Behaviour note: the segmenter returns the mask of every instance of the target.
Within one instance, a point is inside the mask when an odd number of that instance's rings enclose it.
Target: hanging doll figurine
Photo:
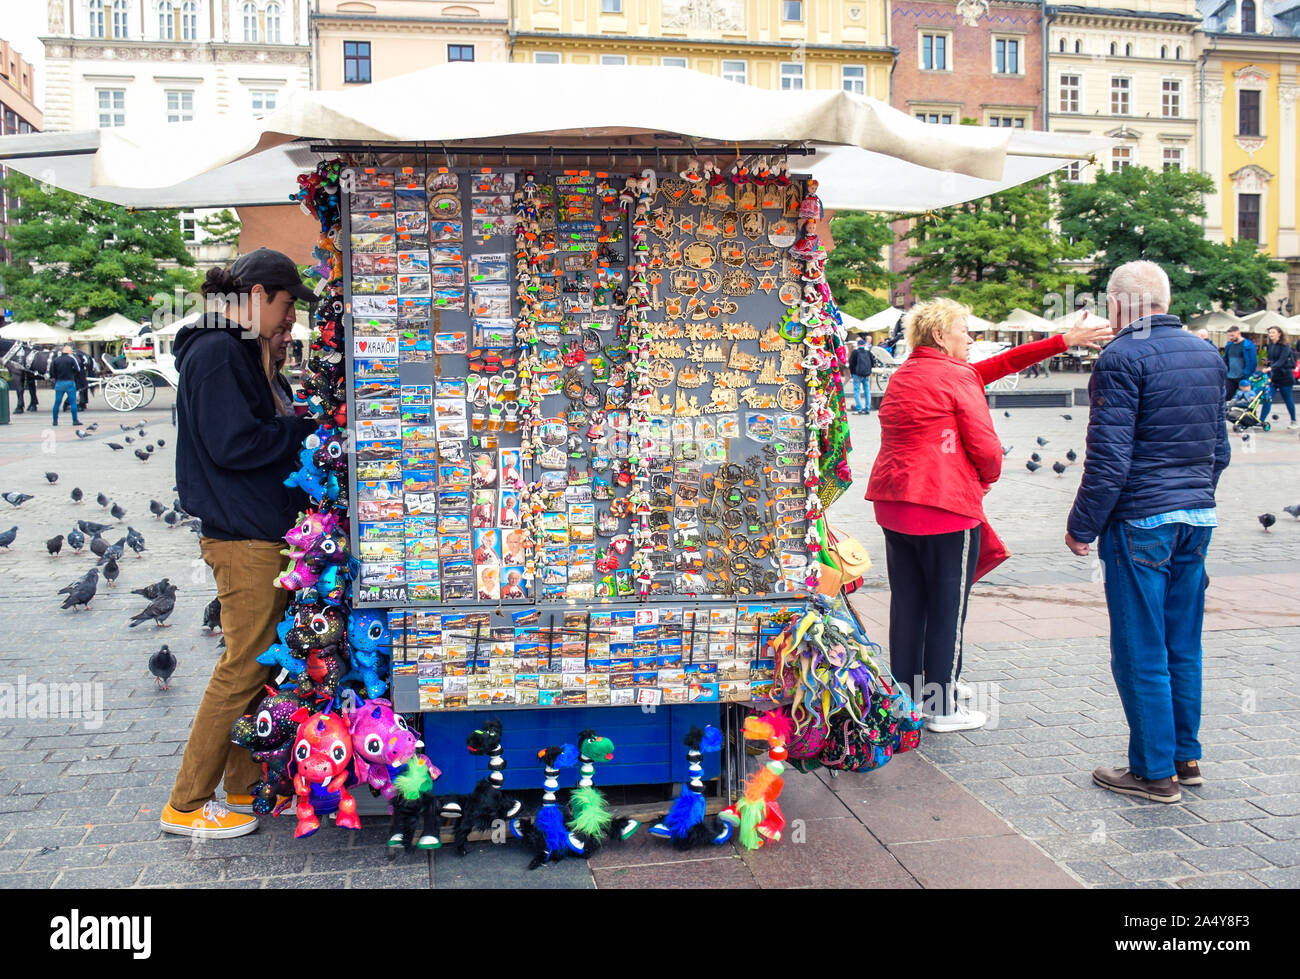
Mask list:
[[[718,814],[718,818],[739,829],[739,840],[747,849],[757,849],[767,842],[779,842],[785,825],[785,820],[777,800],[783,788],[784,761],[787,757],[786,745],[791,733],[790,719],[779,711],[772,711],[760,716],[747,717],[742,728],[744,737],[751,740],[767,740],[769,744],[769,762],[749,777],[742,797],[734,804],[724,809]]]
[[[470,795],[457,797],[443,803],[441,811],[443,818],[459,816],[455,834],[455,843],[458,853],[463,856],[467,853],[468,836],[475,831],[490,831],[497,820],[509,821],[518,815],[522,808],[522,802],[503,792],[505,762],[502,746],[502,723],[494,717],[481,728],[474,730],[467,740],[467,749],[474,755],[488,755],[490,772],[487,778],[480,780]]]
[[[414,847],[424,850],[441,848],[440,831],[441,823],[439,801],[433,792],[434,782],[439,773],[423,754],[416,754],[407,761],[393,780],[394,793],[391,797],[392,815],[388,847],[404,846],[408,851]],[[423,819],[422,832],[416,837],[416,825]]]
[[[800,219],[799,225],[800,229],[800,236],[791,248],[792,253],[803,259],[812,259],[821,252],[820,240],[816,230],[817,223],[815,219]]]
[[[816,179],[810,179],[807,183],[806,194],[800,204],[799,211],[799,219],[807,219],[822,220],[824,216],[824,208],[817,194],[819,183]]]
[[[517,818],[510,822],[511,833],[534,850],[534,858],[527,869],[532,870],[544,863],[561,860],[570,847],[570,836],[565,824],[566,810],[558,804],[556,794],[559,788],[559,774],[562,769],[572,767],[578,763],[578,749],[569,743],[562,746],[548,746],[537,753],[544,767],[543,794],[542,803],[532,820]]]
[[[721,845],[730,840],[733,832],[731,825],[706,815],[706,801],[704,796],[703,769],[703,752],[718,752],[722,746],[722,737],[717,728],[708,725],[703,732],[692,726],[683,742],[687,747],[688,777],[682,792],[668,813],[648,830],[649,835],[672,840],[675,849],[686,850],[705,843]]]
[[[567,826],[570,831],[569,848],[583,858],[592,856],[608,839],[628,840],[640,825],[637,820],[625,817],[616,817],[603,794],[593,786],[594,766],[597,761],[612,761],[614,747],[612,741],[589,729],[580,733],[578,748],[580,778],[569,798],[570,819]]]

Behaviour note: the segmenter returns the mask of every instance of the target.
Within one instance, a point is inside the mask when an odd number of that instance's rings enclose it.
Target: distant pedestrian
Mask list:
[[[66,398],[71,414],[73,426],[79,425],[77,392],[82,376],[81,366],[70,345],[65,345],[60,353],[51,360],[50,367],[50,374],[54,384],[53,425],[57,427],[61,403]]]
[[[1280,328],[1274,326],[1268,328],[1267,358],[1270,381],[1287,408],[1290,418],[1289,430],[1294,430],[1298,428],[1293,388],[1295,384],[1296,351],[1288,345]]]
[[[1127,768],[1098,768],[1092,773],[1095,784],[1110,791],[1167,803],[1181,800],[1181,784],[1199,785],[1202,649],[1201,640],[1206,586],[1205,557],[1216,518],[1215,490],[1230,457],[1222,395],[1225,373],[1223,361],[1167,311],[1171,300],[1168,276],[1155,262],[1139,261],[1119,266],[1111,276],[1107,291],[1109,319],[1119,333],[1098,358],[1090,382],[1090,412],[1084,473],[1068,522],[1065,544],[1075,555],[1088,556],[1091,542],[1097,540],[1110,621],[1111,668],[1130,730]]]
[[[870,395],[869,384],[875,361],[868,338],[859,339],[849,358],[848,366],[852,379],[855,408],[859,414],[870,414]]]
[[[1228,329],[1228,339],[1223,351],[1223,358],[1227,368],[1224,398],[1225,402],[1233,397],[1241,379],[1251,376],[1258,367],[1258,355],[1255,345],[1249,338],[1244,336],[1240,328],[1234,325]]]
[[[88,408],[89,388],[89,380],[94,372],[94,360],[88,352],[78,348],[73,351],[73,356],[77,359],[80,369],[80,374],[77,391],[79,408],[84,411]]]

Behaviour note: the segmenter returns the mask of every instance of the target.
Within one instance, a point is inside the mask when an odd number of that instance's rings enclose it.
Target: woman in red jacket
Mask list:
[[[1021,346],[974,365],[969,363],[968,309],[951,300],[938,299],[915,305],[906,316],[905,327],[911,353],[892,377],[880,411],[881,443],[866,493],[886,538],[886,561],[891,590],[890,651],[892,670],[926,714],[928,730],[940,732],[976,729],[986,724],[986,715],[957,705],[956,686],[961,666],[962,636],[969,593],[974,581],[1007,557],[1005,548],[987,524],[982,499],[1001,474],[1002,450],[985,400],[984,384],[1078,344],[1094,345],[1105,338],[1107,329],[1077,328],[1057,337]]]

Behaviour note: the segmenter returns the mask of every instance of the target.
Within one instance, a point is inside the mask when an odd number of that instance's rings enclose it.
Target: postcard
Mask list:
[[[508,253],[486,253],[472,256],[469,260],[469,279],[471,284],[506,283],[509,275],[510,257]]]
[[[463,310],[465,306],[465,298],[464,289],[457,287],[438,287],[433,290],[433,306],[438,309],[449,310]]]
[[[428,235],[431,243],[461,242],[463,238],[463,223],[458,220],[434,220],[430,222]]]

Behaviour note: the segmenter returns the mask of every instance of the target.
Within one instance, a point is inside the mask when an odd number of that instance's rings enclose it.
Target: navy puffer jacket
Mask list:
[[[1214,508],[1216,483],[1230,459],[1223,394],[1227,368],[1213,347],[1184,329],[1177,317],[1160,314],[1140,319],[1122,330],[1100,355],[1090,379],[1090,414],[1084,475],[1068,520],[1068,532],[1083,544],[1093,541],[1110,521],[1135,519],[1176,510]]]

